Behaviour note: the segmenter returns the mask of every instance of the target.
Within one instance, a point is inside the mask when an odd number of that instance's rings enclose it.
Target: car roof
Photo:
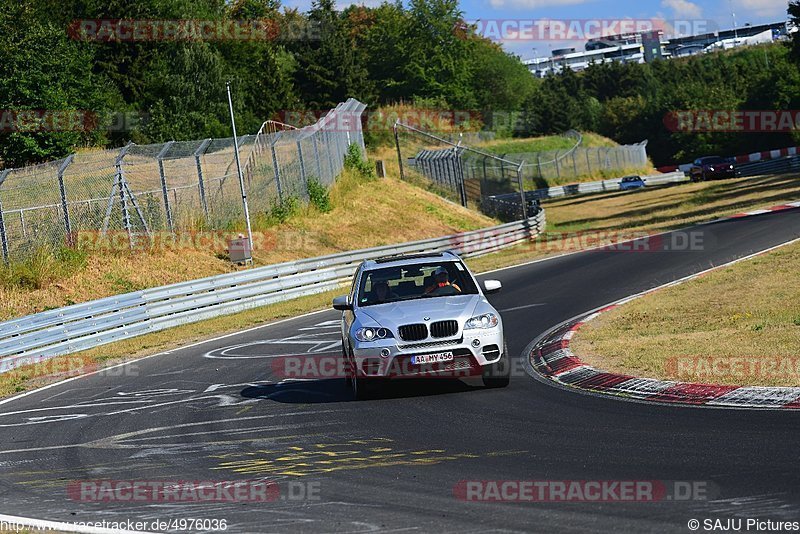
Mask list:
[[[460,257],[455,252],[449,251],[442,252],[396,255],[379,258],[372,260],[365,260],[363,263],[364,270],[370,270],[379,268],[394,267],[399,267],[407,265],[415,265],[429,263],[433,261],[459,261]]]

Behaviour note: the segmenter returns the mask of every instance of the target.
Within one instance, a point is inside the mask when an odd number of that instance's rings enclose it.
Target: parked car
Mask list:
[[[689,177],[693,182],[715,179],[730,178],[735,177],[735,167],[733,163],[719,156],[707,156],[695,160],[689,170]]]
[[[621,179],[619,185],[620,190],[624,191],[642,188],[646,186],[645,181],[639,176],[626,176]]]
[[[344,366],[348,382],[356,398],[363,398],[383,379],[417,377],[481,377],[486,387],[504,387],[509,384],[510,366],[500,313],[494,309],[484,295],[501,290],[501,282],[494,280],[485,280],[482,288],[459,256],[451,252],[403,255],[362,262],[355,273],[350,294],[335,298],[332,307],[343,312],[341,329]]]

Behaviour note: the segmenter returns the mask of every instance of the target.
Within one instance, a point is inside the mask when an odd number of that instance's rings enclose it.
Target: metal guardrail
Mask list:
[[[789,156],[789,157],[739,164],[735,166],[737,177],[744,177],[775,174],[780,174],[800,171],[800,156]]]
[[[338,287],[350,278],[361,261],[396,254],[428,252],[451,250],[469,257],[490,253],[530,239],[543,231],[545,223],[544,211],[540,211],[535,217],[489,228],[442,237],[300,260],[149,289],[47,311],[0,323],[0,373],[25,365],[180,325],[325,291]]]
[[[620,178],[566,185],[527,191],[525,193],[525,197],[528,202],[535,200],[602,192],[619,191]],[[484,199],[483,211],[493,215],[499,214],[508,209],[506,205],[518,203],[520,199],[519,193],[489,196]],[[643,176],[642,178],[647,185],[662,185],[670,183],[677,183],[689,181],[683,172],[677,171],[671,173]]]
[[[618,191],[621,178],[612,179],[559,186],[540,189],[526,193],[533,194],[533,198],[537,198],[541,199],[590,193],[604,192],[609,191]],[[672,173],[643,176],[642,178],[647,185],[657,185],[677,182],[688,181],[683,172],[674,172]]]
[[[534,208],[537,201],[543,199],[553,198],[611,191],[619,191],[619,184],[622,178],[552,187],[534,190],[524,192],[529,213]],[[481,201],[481,211],[491,216],[504,220],[519,210],[520,194],[509,194],[495,195],[484,197]],[[677,172],[646,176],[642,177],[647,185],[660,185],[689,181],[682,172]]]

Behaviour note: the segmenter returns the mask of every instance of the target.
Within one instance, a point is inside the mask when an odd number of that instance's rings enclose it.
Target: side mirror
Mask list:
[[[502,288],[502,283],[497,280],[485,280],[484,282],[485,294],[491,294],[499,292]]]
[[[343,311],[348,311],[352,310],[352,307],[348,301],[348,296],[341,296],[333,298],[333,309]]]

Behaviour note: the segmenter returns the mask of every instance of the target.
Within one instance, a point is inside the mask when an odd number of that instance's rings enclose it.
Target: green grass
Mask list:
[[[57,280],[71,275],[85,267],[87,260],[87,252],[67,247],[60,247],[56,248],[44,245],[22,260],[13,261],[7,265],[0,264],[0,287],[7,288],[15,288],[32,290],[39,289]]]
[[[541,136],[543,137],[500,139],[481,143],[477,148],[497,155],[564,150],[572,148],[575,144],[575,139],[562,136]],[[583,133],[582,147],[614,147],[619,145],[610,139],[594,133]]]

